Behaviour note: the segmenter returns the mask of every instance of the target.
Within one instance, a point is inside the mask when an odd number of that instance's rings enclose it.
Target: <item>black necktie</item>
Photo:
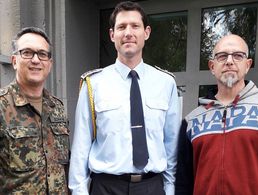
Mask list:
[[[141,95],[138,83],[138,75],[136,71],[132,70],[131,70],[129,74],[131,76],[132,80],[130,94],[131,115],[131,125],[132,135],[133,155],[133,163],[135,167],[139,169],[143,169],[146,165],[148,162],[148,152],[146,140],[146,135],[145,131],[144,118],[143,112]]]

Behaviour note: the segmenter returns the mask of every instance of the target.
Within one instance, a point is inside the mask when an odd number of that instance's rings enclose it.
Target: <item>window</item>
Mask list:
[[[200,85],[199,88],[199,97],[207,97],[207,95],[210,99],[212,95],[216,95],[217,89],[217,85]]]
[[[239,35],[245,39],[249,47],[249,54],[250,58],[254,59],[255,55],[256,40],[257,18],[257,10],[258,4],[241,4],[243,5],[238,5],[218,7],[214,8],[203,9],[202,12],[201,48],[200,65],[200,70],[208,70],[208,59],[210,59],[212,54],[212,50],[214,46],[218,39],[227,34],[231,33]]]
[[[171,72],[180,72],[186,70],[186,56],[187,34],[187,12],[177,12],[175,13],[165,13],[159,14],[149,15],[149,19],[150,25],[152,29],[151,35],[149,39],[146,43],[143,55],[145,62],[151,65],[156,65],[162,68]]]

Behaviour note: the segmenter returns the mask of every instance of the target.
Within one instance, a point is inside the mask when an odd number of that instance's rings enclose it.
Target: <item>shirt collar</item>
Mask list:
[[[120,73],[121,76],[125,81],[128,77],[128,75],[131,70],[128,66],[124,64],[117,59],[116,58],[115,66],[116,70]],[[143,77],[144,73],[144,63],[142,59],[141,62],[137,65],[136,66],[134,69],[138,74],[140,80]]]
[[[23,106],[29,103],[28,99],[26,97],[22,92],[19,85],[18,84],[16,80],[14,80],[11,84],[11,92],[14,102],[15,106]],[[55,107],[55,106],[54,102],[51,101],[50,95],[48,91],[44,88],[43,91],[43,97],[42,101],[47,101],[47,104],[51,107]]]

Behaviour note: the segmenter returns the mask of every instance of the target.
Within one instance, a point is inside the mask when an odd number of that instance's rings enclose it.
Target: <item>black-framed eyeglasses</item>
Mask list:
[[[21,49],[23,50],[18,50],[18,51],[13,54],[15,54],[19,53],[23,59],[31,59],[33,58],[36,53],[38,57],[41,61],[48,61],[51,57],[51,53],[47,51],[42,50],[36,51],[29,49]]]
[[[245,58],[247,58],[247,56],[245,52],[240,52],[241,51],[237,52],[231,52],[233,53],[222,52],[216,53],[214,56],[214,60],[215,58],[218,62],[222,63],[227,61],[225,60],[227,60],[229,55],[231,55],[234,62],[240,62]]]

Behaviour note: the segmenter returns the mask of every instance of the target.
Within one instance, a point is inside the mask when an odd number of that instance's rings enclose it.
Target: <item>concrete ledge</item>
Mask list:
[[[9,56],[1,55],[0,53],[0,64],[7,65],[11,65],[11,61]]]

